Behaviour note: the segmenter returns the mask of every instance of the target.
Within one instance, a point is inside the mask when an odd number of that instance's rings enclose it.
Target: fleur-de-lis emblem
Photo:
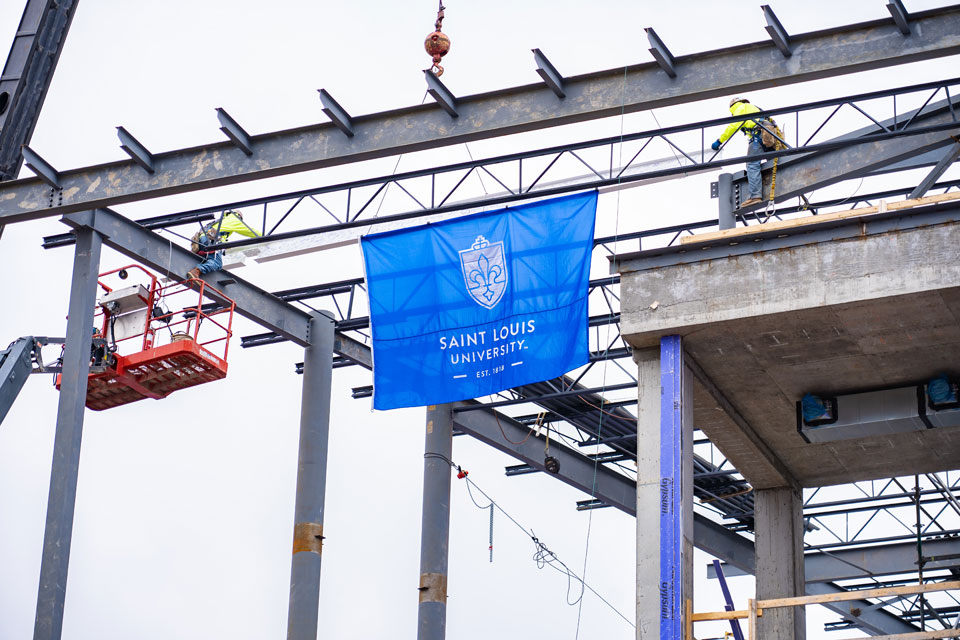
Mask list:
[[[504,253],[503,242],[490,243],[484,236],[479,235],[469,249],[460,251],[461,263],[467,291],[472,298],[481,305],[489,309],[493,308],[501,299],[506,289],[507,281],[507,271]]]

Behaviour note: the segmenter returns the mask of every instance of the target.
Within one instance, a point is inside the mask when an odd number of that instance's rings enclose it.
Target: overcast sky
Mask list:
[[[228,380],[86,416],[63,635],[71,640],[277,638],[285,634],[296,467],[301,378],[293,373],[303,351],[290,343],[242,351],[234,337]],[[61,171],[124,158],[114,128],[122,124],[154,153],[221,140],[214,109],[224,107],[252,134],[326,121],[315,90],[326,87],[352,115],[419,104],[425,95],[423,38],[433,29],[435,2],[311,2],[82,0],[30,146]],[[370,374],[356,367],[336,370],[334,378],[320,620],[320,638],[415,638],[416,630],[424,409],[372,413],[369,400],[351,400],[350,388],[370,384]],[[530,50],[539,46],[563,74],[571,75],[651,60],[642,27],[653,26],[676,56],[767,38],[758,2],[529,0],[524,2],[449,0],[444,28],[453,42],[443,80],[457,96],[538,82]],[[567,606],[567,578],[534,565],[532,542],[502,517],[495,522],[494,563],[488,559],[488,513],[472,505],[462,482],[453,480],[447,637],[468,640],[495,637],[634,638],[633,628],[590,593],[581,606]],[[483,490],[543,541],[615,607],[633,619],[635,520],[613,509],[577,513],[574,502],[587,497],[539,473],[506,479],[502,468],[516,462],[464,436],[454,442],[454,456]],[[33,376],[0,429],[0,639],[19,640],[32,637],[57,398],[48,376]],[[41,250],[40,237],[67,229],[55,219],[9,226],[0,239],[0,338],[4,345],[21,335],[64,335],[72,250]],[[599,229],[624,224],[652,226],[715,214],[705,177],[665,183],[602,199]],[[955,76],[958,60],[953,58],[760,92],[750,97],[768,108]],[[390,172],[398,160],[391,159],[116,208],[127,216],[140,217]],[[337,253],[244,268],[237,273],[270,291],[358,276],[358,248],[349,247]],[[808,0],[773,4],[784,27],[795,33],[889,16],[881,0]],[[613,119],[571,130],[570,136],[593,137],[726,116],[727,97],[701,103]],[[0,2],[0,55],[6,54],[22,11],[23,0]],[[717,584],[702,579],[707,556],[697,552],[697,610],[720,609]],[[563,142],[550,131],[522,138],[529,149]],[[517,142],[501,141],[471,144],[473,155],[488,155]],[[752,595],[752,578],[733,579],[740,606]],[[467,159],[461,145],[429,157],[443,163]],[[905,0],[911,12],[947,4],[930,0]],[[105,249],[102,269],[129,262]],[[237,337],[261,330],[240,320]],[[811,614],[811,630],[819,632],[824,617]]]

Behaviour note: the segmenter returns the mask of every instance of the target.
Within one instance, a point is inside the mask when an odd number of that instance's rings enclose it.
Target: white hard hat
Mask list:
[[[736,104],[740,102],[749,103],[749,100],[745,98],[740,97],[736,97],[731,100],[731,101],[729,106],[732,107]]]

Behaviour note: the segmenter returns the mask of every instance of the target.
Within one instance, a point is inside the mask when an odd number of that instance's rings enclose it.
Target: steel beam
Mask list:
[[[236,147],[248,156],[252,156],[253,150],[249,135],[236,120],[229,115],[223,108],[216,108],[217,114],[220,125],[220,129]]]
[[[248,157],[228,141],[157,154],[154,175],[132,170],[133,161],[117,162],[63,172],[63,202],[48,203],[49,189],[37,179],[24,179],[0,187],[0,224],[25,220],[299,172],[628,113],[956,54],[960,49],[960,5],[916,13],[911,18],[915,33],[905,40],[890,18],[792,36],[793,56],[785,61],[771,40],[676,58],[681,73],[674,79],[665,76],[654,62],[564,79],[564,100],[541,83],[456,99],[457,118],[450,118],[440,105],[422,105],[356,118],[354,138],[346,138],[331,122],[251,137],[257,158]]]
[[[762,5],[762,9],[767,25],[765,28],[774,43],[785,58],[791,57],[793,53],[791,45],[790,37],[775,14],[772,8],[768,5]]]
[[[449,404],[427,406],[424,467],[418,618],[418,640],[445,640],[449,536],[453,415]]]
[[[935,166],[921,182],[906,198],[913,199],[923,197],[926,193],[952,164],[960,157],[960,141],[949,147]]]
[[[101,245],[101,236],[91,228],[78,230],[69,304],[65,349],[63,357],[61,382],[43,546],[34,634],[34,640],[57,640],[61,637],[70,550],[77,489],[82,433],[90,360],[90,353]]]
[[[149,173],[154,173],[154,157],[144,145],[140,142],[122,126],[118,126],[117,129],[118,136],[121,142],[121,148],[142,168]]]
[[[459,118],[459,114],[457,106],[457,99],[449,89],[442,83],[437,75],[432,70],[428,69],[424,71],[429,94],[433,97],[437,104],[453,118]]]
[[[302,386],[299,453],[294,521],[293,552],[291,569],[287,635],[288,640],[315,640],[317,636],[325,498],[334,333],[333,317],[326,312],[315,312],[310,321],[311,346],[305,349],[304,371]]]
[[[645,28],[650,46],[649,51],[663,71],[671,78],[677,78],[675,58],[663,42],[656,33],[653,28]]]
[[[77,5],[76,0],[28,0],[0,77],[0,181],[16,179],[21,163],[21,147],[29,143],[33,133]]]
[[[896,634],[917,633],[919,629],[885,610],[880,608],[876,608],[870,602],[862,600],[831,602],[820,603],[821,605],[848,620],[865,632],[872,635],[892,636]],[[807,595],[822,595],[844,593],[844,589],[836,584],[828,582],[807,584],[806,589]]]
[[[341,131],[349,137],[354,137],[354,133],[353,120],[346,111],[326,90],[322,88],[318,90],[322,105],[322,110]]]
[[[38,154],[28,146],[24,144],[21,150],[22,159],[24,160],[30,170],[34,172],[38,177],[52,189],[55,190],[60,187],[60,173]]]
[[[780,158],[776,181],[776,201],[780,201],[843,181],[879,172],[915,157],[933,151],[937,151],[954,142],[951,136],[960,135],[960,121],[956,129],[873,142],[813,153],[790,158]],[[947,125],[957,121],[955,117],[960,105],[960,96],[954,96],[950,101],[944,100],[928,105],[913,121],[911,126],[921,127]],[[880,131],[878,125],[871,125],[839,137],[830,141],[851,140]],[[880,122],[885,127],[901,127],[916,114],[915,110]],[[746,175],[741,173],[734,177],[734,188],[746,189]],[[765,170],[773,165],[768,162],[764,167],[764,189],[767,194],[772,173]]]
[[[532,50],[537,67],[537,72],[541,77],[549,88],[555,93],[558,98],[565,98],[565,93],[563,87],[564,83],[564,79],[551,62],[546,57],[538,47]]]
[[[901,0],[891,0],[886,6],[898,28],[904,36],[909,36],[911,33],[910,20],[911,18],[907,12]]]
[[[145,265],[164,276],[180,280],[185,279],[187,272],[198,264],[199,259],[197,255],[146,229],[110,210],[102,209],[96,211],[65,216],[61,221],[75,229],[92,228],[104,237],[104,244]],[[271,294],[225,271],[220,271],[204,275],[204,280],[219,289],[236,303],[236,312],[304,347],[309,344],[308,326],[311,318],[308,313],[282,301]]]
[[[805,578],[807,583],[880,578],[894,575],[915,573],[917,569],[917,550],[915,541],[858,548],[832,550],[828,553],[820,552],[810,552],[805,554]],[[960,554],[960,539],[947,537],[927,540],[923,542],[924,554],[930,556],[940,556]],[[942,560],[925,563],[925,570],[934,570],[956,566],[958,560]],[[723,571],[727,577],[739,575],[740,568],[733,570],[724,567]],[[716,578],[716,573],[712,566],[707,566],[707,578]]]

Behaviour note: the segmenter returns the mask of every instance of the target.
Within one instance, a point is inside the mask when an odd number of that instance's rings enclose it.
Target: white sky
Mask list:
[[[184,391],[167,398],[86,415],[63,636],[71,639],[276,638],[285,634],[301,381],[292,368],[303,352],[290,343],[244,351],[234,339],[228,380]],[[81,1],[31,146],[60,170],[125,158],[113,128],[121,124],[155,153],[220,140],[214,107],[224,107],[252,134],[326,121],[315,90],[324,86],[353,115],[418,104],[424,96],[422,39],[433,29],[434,2],[217,2],[86,0]],[[424,410],[371,413],[368,400],[350,400],[350,388],[370,384],[369,373],[350,367],[334,374],[319,636],[339,639],[416,637]],[[539,81],[529,49],[539,46],[565,76],[651,60],[642,27],[653,26],[676,56],[767,38],[758,2],[629,2],[449,0],[444,29],[453,41],[443,80],[457,96]],[[566,578],[532,563],[533,544],[502,517],[496,521],[494,563],[487,560],[488,513],[473,507],[461,482],[453,481],[447,637],[468,640],[494,637],[633,638],[633,628],[589,594],[581,608],[566,605]],[[635,521],[614,509],[577,513],[573,503],[587,497],[539,473],[506,480],[502,467],[516,462],[463,436],[454,443],[454,458],[488,494],[582,575],[586,553],[586,581],[627,616],[633,618]],[[32,638],[57,397],[48,377],[33,376],[0,429],[0,639]],[[64,335],[72,250],[42,251],[40,237],[67,229],[54,219],[7,227],[0,242],[0,343],[23,335]],[[658,226],[715,214],[706,186],[712,176],[645,187],[601,203],[604,225]],[[752,94],[767,108],[956,76],[956,57]],[[392,159],[116,208],[128,216],[139,217],[389,172],[397,161]],[[272,290],[354,277],[358,249],[350,248],[345,262],[324,255],[244,269],[238,274]],[[880,0],[808,1],[773,4],[784,26],[795,33],[889,16]],[[663,126],[726,116],[726,97],[656,113]],[[587,138],[655,127],[649,113],[569,129],[569,136]],[[564,141],[549,130],[520,139],[471,144],[473,155],[490,155],[517,144],[529,149]],[[720,609],[719,587],[702,579],[707,556],[697,552],[697,610]],[[22,0],[0,3],[0,56],[7,51],[22,10]],[[463,146],[418,161],[444,163],[467,159]],[[732,579],[741,606],[752,593],[752,578]],[[910,12],[943,5],[943,1],[906,0]],[[129,262],[105,249],[102,269]],[[810,614],[811,633],[820,633],[824,616]],[[241,320],[237,336],[260,331]]]

